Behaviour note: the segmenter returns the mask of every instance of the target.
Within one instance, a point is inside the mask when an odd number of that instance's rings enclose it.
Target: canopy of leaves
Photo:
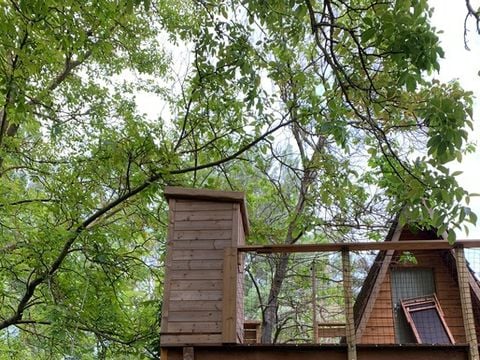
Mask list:
[[[339,1],[287,0],[263,1],[105,1],[11,0],[0,3],[0,261],[0,359],[155,358],[158,354],[158,322],[162,296],[166,214],[161,188],[166,184],[244,190],[248,196],[255,242],[340,241],[360,235],[378,239],[390,216],[404,208],[401,219],[435,227],[440,232],[477,218],[464,204],[469,198],[445,165],[471,149],[466,137],[472,125],[471,95],[455,83],[443,84],[433,79],[442,52],[435,29],[430,25],[430,10],[425,0],[375,1],[371,0]],[[146,95],[157,110],[155,117],[144,115],[136,103]]]

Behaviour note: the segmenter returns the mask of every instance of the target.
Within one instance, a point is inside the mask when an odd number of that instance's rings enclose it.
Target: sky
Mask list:
[[[455,170],[463,171],[458,180],[461,185],[471,193],[480,193],[480,78],[479,74],[480,68],[480,35],[475,32],[473,19],[469,20],[469,32],[467,38],[470,51],[466,50],[464,46],[464,21],[466,13],[465,1],[434,0],[428,2],[435,9],[432,18],[434,26],[444,32],[439,35],[446,57],[440,62],[441,70],[435,77],[445,82],[456,80],[460,82],[463,88],[474,93],[474,130],[471,135],[471,140],[477,143],[477,152],[465,156],[461,164],[453,164],[449,167]],[[476,227],[471,226],[468,236],[464,233],[457,233],[458,238],[469,238],[480,239],[480,221]],[[474,197],[469,205],[480,218],[480,197]]]

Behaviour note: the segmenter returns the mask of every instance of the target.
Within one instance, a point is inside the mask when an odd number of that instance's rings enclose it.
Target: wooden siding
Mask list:
[[[394,328],[393,314],[390,273],[386,273],[384,282],[382,283],[369,318],[365,329],[359,342],[361,344],[391,344],[395,343]]]
[[[209,200],[189,199],[178,199],[169,197],[169,221],[164,298],[162,313],[161,340],[162,345],[201,344],[217,344],[222,342],[222,332],[225,309],[224,259],[226,248],[232,248],[244,243],[244,228],[239,204],[232,202],[217,202]],[[235,328],[241,312],[243,322],[243,309],[239,309],[234,296],[233,301],[233,310],[236,315],[233,322]],[[235,272],[232,276],[236,276],[237,262],[233,264]],[[240,282],[235,281],[235,289],[240,286]],[[243,323],[241,333],[243,338]]]

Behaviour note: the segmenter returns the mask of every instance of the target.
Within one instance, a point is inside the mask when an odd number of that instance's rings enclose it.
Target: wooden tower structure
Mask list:
[[[243,265],[232,250],[245,244],[245,238],[249,230],[244,195],[239,192],[232,192],[189,189],[174,187],[167,187],[164,193],[169,205],[169,221],[164,295],[161,326],[161,345],[243,343],[243,279],[240,275],[243,271]]]

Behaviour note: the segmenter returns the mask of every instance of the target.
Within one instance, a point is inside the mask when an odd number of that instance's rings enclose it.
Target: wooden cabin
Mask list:
[[[169,206],[169,219],[165,279],[161,321],[160,342],[161,360],[201,360],[220,359],[227,360],[288,359],[311,360],[321,358],[325,360],[373,360],[377,359],[454,360],[478,359],[478,343],[480,308],[480,290],[474,275],[468,268],[464,258],[463,246],[480,246],[480,242],[459,242],[457,247],[438,239],[434,232],[403,229],[397,225],[393,226],[385,242],[376,243],[245,246],[245,239],[249,231],[244,193],[166,187],[165,193]],[[306,252],[335,251],[342,254],[342,261],[346,324],[320,325],[317,333],[330,336],[333,330],[343,340],[336,344],[271,344],[260,344],[260,321],[244,321],[243,306],[243,253],[252,251],[263,252]],[[352,292],[350,250],[379,250],[378,254],[354,303]]]

